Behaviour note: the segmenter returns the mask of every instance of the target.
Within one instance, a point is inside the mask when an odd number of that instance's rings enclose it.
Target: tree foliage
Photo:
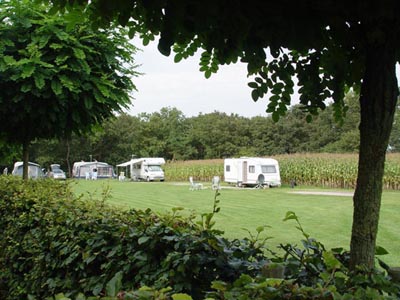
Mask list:
[[[95,159],[115,165],[130,159],[134,154],[136,157],[159,156],[169,160],[185,160],[208,159],[245,156],[270,156],[282,154],[305,153],[341,153],[358,152],[359,142],[358,128],[359,124],[359,97],[353,92],[349,92],[346,96],[344,101],[349,108],[344,122],[341,126],[336,123],[332,115],[333,107],[328,105],[325,111],[316,116],[313,122],[308,123],[299,106],[293,106],[282,119],[282,122],[274,122],[271,116],[246,118],[233,114],[229,115],[220,112],[216,112],[189,117],[185,117],[182,112],[174,108],[165,107],[160,112],[140,114],[136,116],[121,114],[115,118],[102,123],[102,129],[87,137],[73,135],[70,140],[47,140],[39,139],[34,142],[30,154],[33,160],[46,167],[55,162],[59,163],[67,170],[76,161]],[[396,122],[393,127],[390,146],[388,150],[392,152],[399,152],[400,148],[395,142],[400,140],[400,122]]]
[[[115,29],[93,31],[88,21],[82,20],[72,26],[58,14],[49,14],[46,6],[34,4],[30,1],[12,1],[1,1],[0,8],[0,88],[0,117],[2,121],[0,125],[1,138],[13,143],[27,145],[35,138],[48,138],[69,136],[73,132],[80,134],[89,131],[94,124],[99,124],[130,103],[129,92],[135,88],[130,78],[135,75],[132,56],[135,50],[123,33]]]
[[[81,0],[69,0],[68,4],[80,5],[99,25],[108,25],[111,20],[116,20],[122,25],[129,26],[131,35],[139,33],[145,44],[156,35],[160,36],[158,48],[162,54],[169,55],[173,46],[176,54],[175,61],[189,56],[199,49],[203,51],[200,64],[207,77],[218,70],[218,65],[241,61],[247,63],[249,75],[254,75],[255,79],[250,84],[253,99],[257,101],[270,91],[272,95],[267,109],[276,121],[287,111],[294,86],[293,76],[297,75],[301,103],[309,113],[308,120],[320,110],[326,108],[326,99],[333,98],[335,118],[340,121],[346,110],[343,99],[347,88],[352,87],[360,92],[360,150],[357,186],[354,198],[354,214],[351,243],[351,266],[355,269],[357,265],[365,265],[372,269],[374,262],[374,255],[379,218],[385,158],[399,93],[395,69],[396,64],[400,59],[398,48],[400,22],[396,12],[400,9],[400,4],[397,0],[373,1],[320,1],[316,0],[292,2],[288,0],[246,1],[242,0],[232,1],[166,1],[124,0],[112,2],[104,0],[93,1]],[[50,0],[63,9],[67,2],[63,0]]]

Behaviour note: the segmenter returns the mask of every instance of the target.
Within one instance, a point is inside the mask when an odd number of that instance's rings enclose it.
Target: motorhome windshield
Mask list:
[[[261,165],[262,173],[276,173],[276,167],[273,165],[263,165],[262,167]]]
[[[162,171],[162,168],[158,165],[149,165],[148,167],[149,171],[155,172]]]

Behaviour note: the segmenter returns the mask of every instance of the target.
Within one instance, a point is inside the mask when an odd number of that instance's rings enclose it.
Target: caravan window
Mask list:
[[[261,165],[262,173],[276,173],[276,167],[273,165],[263,165],[262,167]]]
[[[255,166],[254,165],[250,165],[249,168],[249,173],[255,173]]]
[[[226,172],[230,172],[230,165],[226,165]]]

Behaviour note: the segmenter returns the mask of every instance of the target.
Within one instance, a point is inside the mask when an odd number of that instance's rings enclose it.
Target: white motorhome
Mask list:
[[[278,161],[274,159],[268,158],[246,157],[239,158],[230,158],[224,160],[224,182],[235,184],[238,186],[254,186],[259,185],[271,187],[277,187],[281,186],[281,181]]]
[[[121,168],[125,167],[126,171],[125,174],[133,180],[137,180],[154,181],[156,180],[163,181],[165,180],[164,172],[161,166],[165,164],[164,158],[139,158],[135,159],[131,159],[130,161],[116,165]]]

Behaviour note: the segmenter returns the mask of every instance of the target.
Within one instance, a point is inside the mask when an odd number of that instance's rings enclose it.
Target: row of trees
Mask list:
[[[292,107],[284,118],[283,122],[274,122],[271,117],[258,117],[249,118],[217,112],[190,117],[186,117],[182,112],[175,108],[164,108],[154,113],[143,113],[136,116],[122,114],[115,118],[109,119],[103,123],[102,129],[89,136],[84,137],[74,136],[70,139],[56,140],[37,140],[33,145],[30,155],[36,161],[45,166],[55,162],[60,163],[67,169],[75,161],[94,159],[107,162],[115,165],[129,159],[134,155],[138,157],[159,156],[172,160],[205,159],[244,156],[267,156],[286,153],[313,152],[357,152],[359,145],[359,136],[358,132],[359,116],[358,96],[351,91],[345,98],[348,105],[347,117],[342,125],[334,121],[333,112],[331,106],[314,118],[313,122],[309,123],[305,120],[305,115],[298,106]],[[390,148],[393,151],[400,151],[400,115],[398,112],[391,137]]]

